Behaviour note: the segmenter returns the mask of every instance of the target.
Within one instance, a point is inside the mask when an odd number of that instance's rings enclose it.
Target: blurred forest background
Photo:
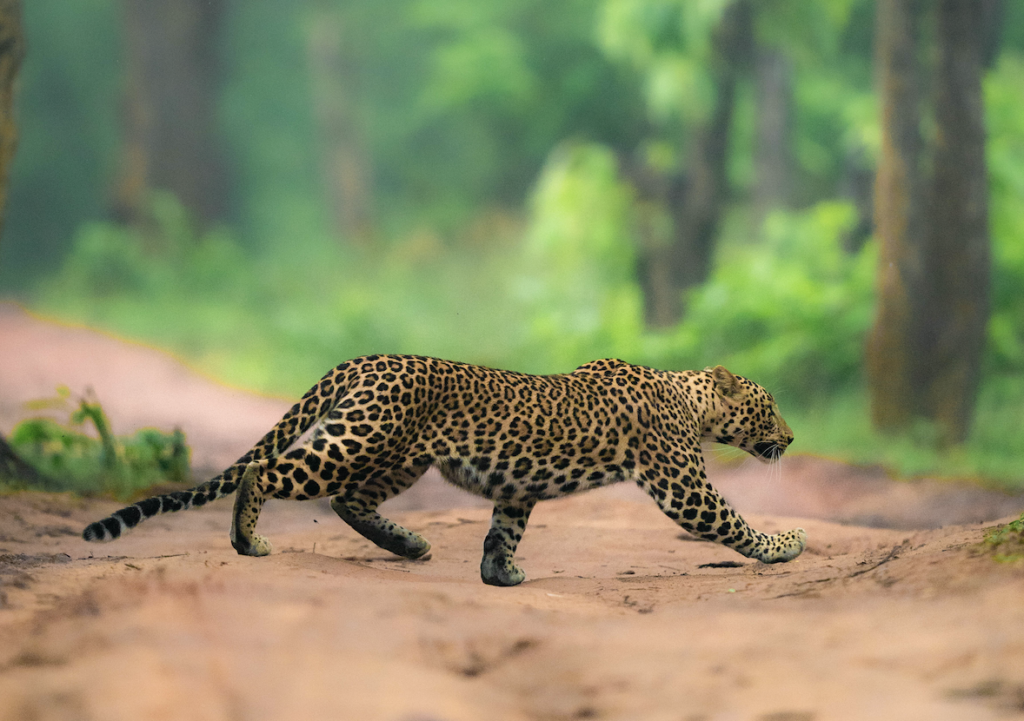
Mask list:
[[[40,311],[168,348],[227,383],[297,397],[336,362],[371,351],[425,354],[535,373],[567,372],[587,360],[611,356],[671,370],[721,364],[772,389],[797,436],[794,451],[817,452],[915,474],[964,475],[1024,487],[1024,3],[1001,0],[188,0],[33,0],[22,7],[26,49],[15,100],[20,142],[10,174],[0,265],[0,294]]]

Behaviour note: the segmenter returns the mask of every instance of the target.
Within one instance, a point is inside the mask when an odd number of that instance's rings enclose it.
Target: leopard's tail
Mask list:
[[[210,501],[232,494],[238,486],[236,482],[225,481],[222,475],[191,489],[152,497],[121,509],[101,520],[90,524],[85,528],[82,535],[85,541],[102,542],[116,539],[145,520],[160,514],[178,511],[200,506]]]
[[[88,542],[103,542],[117,539],[143,521],[156,515],[184,510],[233,494],[241,477],[250,462],[276,456],[282,453],[334,407],[338,397],[348,390],[350,380],[345,372],[350,364],[342,364],[330,372],[297,403],[283,417],[254,447],[220,475],[191,489],[155,496],[118,510],[106,518],[90,524],[84,530],[82,536]]]

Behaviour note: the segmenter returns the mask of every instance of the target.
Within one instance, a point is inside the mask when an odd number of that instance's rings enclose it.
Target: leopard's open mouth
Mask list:
[[[754,445],[755,453],[762,458],[771,461],[779,459],[782,455],[785,449],[775,442],[759,442]]]

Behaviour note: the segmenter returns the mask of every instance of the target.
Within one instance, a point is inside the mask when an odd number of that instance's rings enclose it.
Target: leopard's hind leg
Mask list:
[[[249,462],[237,488],[230,534],[231,544],[240,555],[263,556],[271,554],[272,546],[267,538],[254,533],[259,514],[265,500],[265,496],[260,484],[265,468],[266,462]]]
[[[366,481],[360,485],[332,498],[331,508],[356,531],[381,548],[408,559],[418,559],[426,555],[431,547],[429,542],[418,534],[380,515],[376,510],[381,503],[406,489],[416,482],[426,470],[427,466],[410,469],[394,468],[381,478]]]
[[[426,471],[427,465],[415,467],[352,471],[337,444],[325,445],[323,451],[316,451],[316,443],[287,452],[285,456],[249,464],[239,483],[231,532],[232,544],[240,554],[259,556],[270,554],[271,545],[267,539],[253,533],[260,510],[266,498],[304,500],[332,495],[331,508],[356,531],[382,548],[409,559],[421,558],[430,550],[430,544],[419,535],[379,515],[376,510],[381,503],[411,486]]]

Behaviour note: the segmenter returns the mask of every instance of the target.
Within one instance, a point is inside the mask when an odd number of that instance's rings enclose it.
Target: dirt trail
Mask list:
[[[150,521],[111,545],[85,544],[78,536],[83,525],[116,508],[116,504],[33,492],[0,498],[0,719],[357,719],[407,721],[614,719],[810,721],[833,719],[1000,719],[1024,717],[1024,567],[995,564],[976,547],[986,526],[1024,510],[1024,500],[947,482],[893,483],[882,473],[800,456],[785,460],[780,481],[758,463],[714,467],[710,478],[761,531],[806,527],[811,544],[797,562],[773,567],[751,562],[720,546],[689,540],[635,490],[620,486],[537,506],[518,554],[528,582],[507,590],[480,584],[477,568],[489,510],[432,477],[389,504],[394,517],[433,543],[430,561],[398,561],[355,534],[321,502],[268,502],[259,526],[275,543],[275,554],[264,559],[239,558],[227,543],[230,501]],[[36,321],[12,306],[0,304],[0,430],[9,430],[27,399],[49,394],[57,383],[93,385],[123,432],[139,425],[183,426],[205,466],[225,465],[265,430],[289,404],[224,389],[190,372],[165,355],[92,332]]]

